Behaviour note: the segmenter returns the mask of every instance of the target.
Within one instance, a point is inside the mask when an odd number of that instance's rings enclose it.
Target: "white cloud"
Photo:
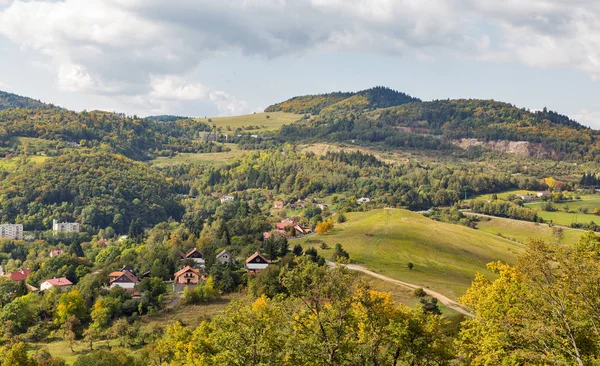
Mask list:
[[[571,118],[579,122],[584,125],[591,127],[595,129],[600,129],[600,110],[595,110],[583,109],[573,114],[572,113]]]
[[[535,67],[571,67],[582,71],[594,78],[600,78],[600,4],[595,0],[435,0],[427,1],[405,0],[156,0],[72,0],[52,1],[30,0],[0,0],[0,30],[0,34],[20,45],[47,55],[55,73],[58,87],[62,90],[104,95],[130,100],[143,100],[161,103],[198,99],[212,101],[220,110],[234,113],[245,104],[227,93],[214,91],[197,80],[186,80],[203,60],[235,54],[269,58],[315,50],[347,50],[377,53],[407,54],[430,63],[443,53],[455,57],[499,61],[516,61]]]

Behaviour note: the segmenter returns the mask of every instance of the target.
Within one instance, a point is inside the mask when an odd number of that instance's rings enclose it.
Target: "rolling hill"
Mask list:
[[[580,159],[593,160],[600,151],[600,133],[582,125],[567,117],[546,109],[534,112],[516,107],[510,104],[491,100],[464,99],[458,100],[442,100],[426,102],[405,100],[397,100],[396,105],[388,106],[390,98],[374,101],[354,95],[341,101],[327,105],[319,110],[319,115],[282,127],[281,138],[291,142],[302,141],[323,141],[379,145],[386,148],[412,148],[434,150],[456,150],[458,146],[464,149],[481,148],[526,156],[552,158],[557,160],[568,159]],[[301,97],[303,105],[311,105],[310,97]],[[280,108],[293,104],[295,98],[280,104]],[[313,96],[314,100],[319,101],[323,96]]]
[[[295,97],[283,102],[267,107],[264,112],[275,112],[279,111],[303,114],[318,114],[324,111],[331,111],[339,109],[351,109],[355,110],[372,109],[390,107],[412,102],[420,102],[420,99],[411,97],[407,94],[384,87],[380,86],[356,92],[338,92],[326,94],[301,96]]]
[[[32,109],[41,108],[48,108],[50,105],[41,102],[41,101],[26,97],[21,96],[14,94],[6,92],[0,91],[0,110],[14,108],[28,108]]]
[[[477,271],[490,275],[486,269],[486,263],[499,260],[514,264],[518,254],[523,250],[521,245],[503,238],[462,226],[437,222],[410,211],[394,209],[382,209],[366,212],[347,213],[348,222],[337,226],[330,234],[297,240],[305,247],[311,245],[309,240],[320,239],[332,249],[339,242],[348,252],[353,263],[360,264],[373,271],[404,281],[430,288],[454,299],[460,297],[471,283]],[[333,253],[333,249],[323,251],[317,244],[316,247],[328,260]],[[414,270],[409,270],[407,266],[409,262],[414,264]]]

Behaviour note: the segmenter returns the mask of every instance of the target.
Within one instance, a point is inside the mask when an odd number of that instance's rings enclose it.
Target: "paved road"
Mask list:
[[[390,277],[373,272],[362,266],[353,264],[348,264],[344,266],[351,270],[357,271],[371,276],[382,280],[386,282],[391,283],[412,289],[422,288],[421,287],[413,284],[402,281],[397,280]],[[472,317],[474,315],[464,309],[460,304],[444,295],[437,292],[429,289],[423,288],[423,289],[427,295],[437,298],[443,305],[467,316]],[[336,264],[328,261],[327,264],[330,266],[335,266]]]

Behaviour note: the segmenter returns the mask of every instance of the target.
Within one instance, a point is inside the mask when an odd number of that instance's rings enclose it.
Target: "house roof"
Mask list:
[[[234,255],[230,252],[226,250],[223,250],[219,253],[218,253],[216,257],[218,257],[216,258],[220,257],[225,254],[230,254],[228,255],[232,256]]]
[[[64,277],[60,278],[55,278],[44,281],[45,282],[49,283],[53,287],[70,286],[74,284],[66,278]]]
[[[255,252],[255,253],[246,259],[246,263],[248,263],[255,259],[256,257],[260,257],[262,259],[267,263],[271,263],[271,261],[267,259],[262,255],[259,252]]]
[[[26,280],[30,273],[31,272],[30,269],[24,269],[26,270],[22,270],[14,272],[9,273],[8,276],[12,281],[22,281]]]
[[[114,278],[114,279],[110,281],[113,282],[120,278],[124,276],[130,282],[135,283],[139,282],[139,280],[135,275],[128,271],[116,271],[109,274],[109,278]]]
[[[185,255],[185,258],[189,258],[193,253],[197,252],[202,258],[202,253],[200,253],[200,251],[196,248],[195,248],[189,252]]]
[[[182,269],[174,274],[175,279],[176,278],[182,275],[187,272],[192,272],[199,276],[200,276],[200,271],[197,269],[193,268],[189,266],[187,266]]]
[[[61,249],[54,249],[56,250],[52,250],[51,253],[53,255],[65,253],[65,251]]]

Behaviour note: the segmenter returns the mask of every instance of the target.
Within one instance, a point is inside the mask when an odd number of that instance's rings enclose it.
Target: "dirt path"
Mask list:
[[[487,217],[489,218],[505,220],[522,222],[535,224],[534,222],[522,220],[513,219],[496,216],[489,215],[485,214],[475,213],[474,212],[461,210],[461,211],[464,215],[471,216]],[[559,227],[565,229],[584,232],[584,233],[588,231],[587,230],[576,228],[571,228],[571,227],[554,224],[553,223],[552,227]],[[550,225],[546,223],[539,223],[539,225],[550,227]]]
[[[390,277],[373,272],[362,266],[353,264],[349,264],[344,266],[351,270],[358,271],[389,283],[391,283],[402,286],[412,289],[416,289],[422,287],[413,284],[397,280]],[[474,316],[466,310],[459,304],[455,301],[435,291],[424,288],[423,289],[427,295],[437,298],[443,305],[467,316],[472,317]],[[330,266],[335,266],[336,264],[328,261],[327,264]]]

